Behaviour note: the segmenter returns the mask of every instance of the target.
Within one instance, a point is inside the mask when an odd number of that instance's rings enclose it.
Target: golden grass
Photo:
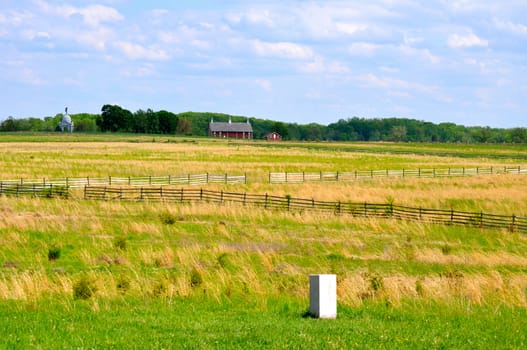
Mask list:
[[[263,302],[267,296],[288,296],[307,298],[309,273],[333,272],[338,274],[339,303],[358,306],[366,300],[376,300],[397,305],[407,298],[453,302],[463,300],[477,304],[494,302],[526,307],[527,261],[523,253],[527,247],[527,238],[521,234],[429,225],[418,223],[334,215],[330,213],[273,211],[234,204],[210,204],[138,203],[0,197],[0,299],[33,300],[51,295],[72,296],[74,283],[85,273],[96,282],[97,290],[93,309],[104,307],[104,299],[131,296],[146,298],[170,298],[202,295],[218,300],[224,297],[239,296]],[[255,144],[199,141],[195,143],[11,143],[0,156],[0,178],[135,176],[209,172],[213,173],[248,174],[250,181],[244,185],[209,185],[206,189],[279,195],[321,200],[383,203],[389,201],[403,205],[527,216],[527,194],[524,175],[479,176],[468,178],[432,179],[391,179],[345,183],[321,183],[273,185],[267,183],[267,171],[328,171],[394,167],[412,169],[447,164],[451,167],[496,165],[487,159],[374,154],[309,150],[294,145],[271,149]],[[62,248],[62,256],[55,262],[47,261],[47,249],[54,244]],[[115,241],[124,238],[126,247],[118,248]]]

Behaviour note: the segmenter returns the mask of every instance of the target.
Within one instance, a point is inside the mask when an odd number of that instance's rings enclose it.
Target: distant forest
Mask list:
[[[233,122],[245,122],[249,120],[253,128],[254,139],[263,139],[272,131],[280,133],[284,140],[319,141],[383,141],[406,142],[452,142],[475,143],[527,143],[527,129],[522,127],[508,129],[484,127],[468,127],[451,123],[434,123],[404,118],[380,118],[370,119],[355,117],[340,120],[327,126],[315,123],[305,124],[289,123],[257,118],[206,112],[185,112],[176,114],[168,111],[139,110],[135,112],[131,112],[119,106],[106,104],[102,107],[101,114],[91,114],[83,113],[70,115],[74,123],[74,132],[106,132],[160,134],[173,134],[199,136],[206,136],[209,122],[213,119],[217,122],[228,121],[231,117]],[[59,131],[59,122],[64,114],[58,114],[53,117],[16,119],[9,117],[0,124],[0,132],[15,132],[19,131],[48,132]]]

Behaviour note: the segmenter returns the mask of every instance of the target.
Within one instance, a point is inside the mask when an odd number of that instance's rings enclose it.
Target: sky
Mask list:
[[[365,1],[225,0],[160,1],[120,0],[1,0],[0,5],[0,119],[54,116],[68,107],[69,113],[99,113],[103,104],[116,104],[133,112],[140,109],[167,110],[176,113],[187,111],[216,112],[304,124],[311,123],[327,124],[354,117],[369,118],[402,117],[439,123],[448,122],[469,126],[527,127],[527,0],[371,0]]]

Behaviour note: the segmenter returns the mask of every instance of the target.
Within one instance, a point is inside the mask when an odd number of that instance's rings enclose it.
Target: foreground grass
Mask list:
[[[37,303],[0,303],[0,327],[3,335],[2,348],[78,348],[191,349],[195,348],[206,349],[226,348],[239,349],[298,348],[329,349],[353,348],[388,349],[406,348],[427,349],[443,349],[447,348],[466,349],[480,348],[493,349],[519,349],[527,347],[527,316],[525,310],[505,307],[475,307],[462,302],[446,307],[440,304],[406,303],[403,308],[394,308],[381,304],[368,304],[358,308],[340,307],[337,320],[319,320],[303,317],[307,308],[307,300],[294,300],[286,298],[251,301],[240,299],[227,299],[218,303],[199,298],[168,300],[85,301],[44,300]]]

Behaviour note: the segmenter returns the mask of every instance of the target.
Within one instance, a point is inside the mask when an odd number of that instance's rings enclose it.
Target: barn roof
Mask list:
[[[251,124],[247,122],[248,123],[238,123],[230,122],[232,123],[224,122],[212,122],[210,123],[209,124],[209,128],[210,132],[253,132],[253,130]]]

